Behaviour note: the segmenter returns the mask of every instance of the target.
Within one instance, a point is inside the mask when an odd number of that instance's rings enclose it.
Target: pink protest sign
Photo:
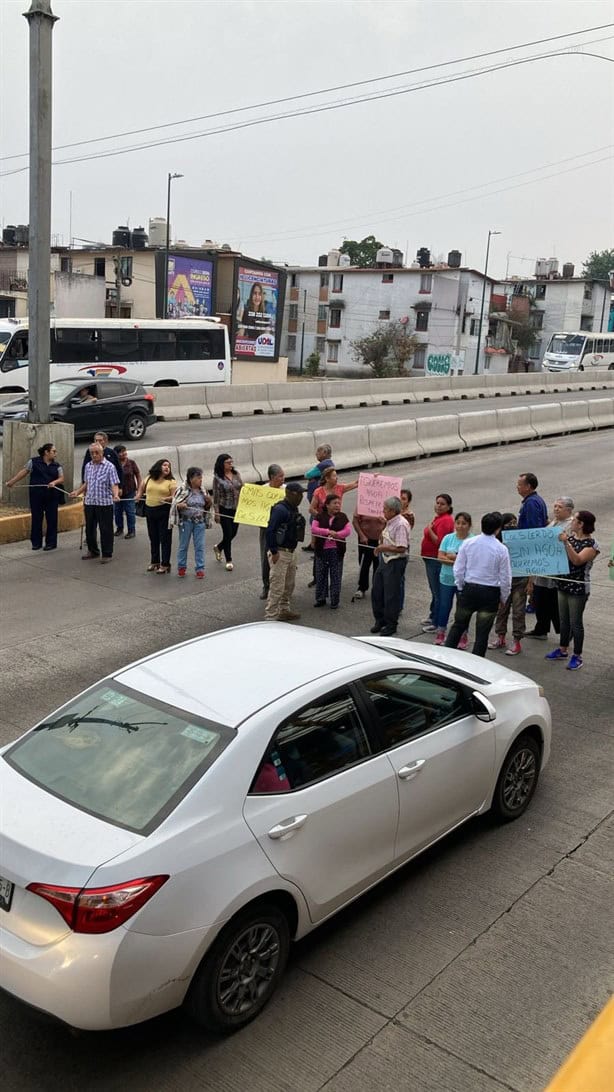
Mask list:
[[[384,501],[391,497],[399,497],[402,486],[402,478],[374,473],[359,473],[357,508],[358,513],[362,515],[381,516]]]

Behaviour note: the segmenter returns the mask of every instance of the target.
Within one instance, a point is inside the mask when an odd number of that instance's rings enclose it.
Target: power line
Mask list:
[[[427,82],[360,96],[350,99],[308,107],[298,110],[240,122],[203,131],[126,147],[78,156],[55,161],[54,166],[113,157],[137,151],[195,140],[283,120],[315,114],[388,98],[396,97],[418,91],[467,80],[482,75],[555,56],[567,56],[578,51],[573,49],[563,52],[557,51],[494,65],[447,77],[438,78]],[[0,177],[7,177],[28,170],[28,165],[0,173]]]
[[[216,118],[318,96],[392,79],[418,74],[436,69],[513,51],[594,32],[604,29],[611,29],[614,25],[610,23],[566,33],[496,49],[381,76],[351,82],[258,103],[165,123],[54,146],[53,151],[63,150],[109,140],[113,140]],[[1,162],[29,156],[27,152],[0,157]],[[583,43],[577,43],[580,48]]]

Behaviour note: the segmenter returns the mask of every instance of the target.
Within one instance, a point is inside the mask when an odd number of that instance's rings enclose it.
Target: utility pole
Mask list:
[[[185,177],[180,173],[173,173],[169,172],[167,178],[167,204],[166,227],[165,254],[164,279],[164,294],[163,317],[165,320],[168,316],[168,274],[170,241],[170,221],[171,199],[171,184],[173,179]]]
[[[29,244],[29,275],[28,298],[29,322],[29,422],[49,422],[50,297],[51,171],[52,115],[52,28],[57,18],[52,13],[49,0],[32,0],[30,8],[25,17],[29,25],[29,77],[30,83],[29,106],[29,219],[30,223]]]
[[[492,236],[502,234],[499,231],[489,230],[488,235],[485,263],[483,286],[481,301],[480,319],[479,322],[474,372],[477,375],[479,371],[480,353],[482,334],[483,315],[484,315],[486,289],[488,265],[489,258],[490,240]]]
[[[303,373],[304,346],[305,332],[305,320],[306,308],[307,290],[303,289],[303,317],[302,321],[301,344],[300,355],[299,374],[302,375]]]

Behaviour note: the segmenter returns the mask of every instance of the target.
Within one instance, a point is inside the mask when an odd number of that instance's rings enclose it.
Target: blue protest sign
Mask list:
[[[569,563],[564,544],[559,540],[560,528],[554,527],[518,529],[502,532],[502,539],[509,551],[513,576],[554,576],[569,573]]]

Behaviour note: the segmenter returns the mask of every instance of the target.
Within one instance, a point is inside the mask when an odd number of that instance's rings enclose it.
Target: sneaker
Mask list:
[[[395,635],[397,631],[396,625],[385,625],[380,631],[380,635],[383,637],[389,637]]]
[[[436,632],[436,626],[431,623],[426,623],[421,625],[421,632],[426,633]]]
[[[510,646],[505,650],[505,654],[509,656],[514,656],[520,654],[522,651],[521,642],[518,640],[514,640]]]
[[[583,665],[583,661],[582,657],[575,654],[572,654],[566,667],[567,670],[576,670],[580,669]]]
[[[495,636],[488,644],[488,649],[499,650],[506,650],[506,640],[505,636]]]
[[[225,566],[226,571],[233,571],[234,566],[232,562],[227,562]]]
[[[445,630],[439,629],[437,632],[435,640],[435,645],[440,646],[444,645],[446,634]]]
[[[467,650],[469,641],[469,637],[467,633],[464,633],[461,637],[457,646],[458,649],[463,651]]]
[[[195,576],[196,574],[196,578],[200,580],[204,579],[205,575],[205,574],[204,570],[197,570]]]
[[[214,553],[215,559],[218,563],[222,561],[222,553],[221,549],[217,546],[214,546]]]
[[[548,660],[560,660],[567,659],[569,653],[561,651],[561,648],[557,648],[550,652],[543,657]]]
[[[135,532],[127,532],[124,537],[126,540],[133,539],[136,537]]]
[[[432,619],[429,617],[426,618],[421,621],[421,625],[424,626],[432,625]]]
[[[357,589],[354,594],[352,598],[355,600],[360,600],[364,598],[365,594],[362,590],[358,589]]]
[[[382,629],[384,624],[382,623],[378,623],[376,622],[370,629],[370,633],[375,634],[376,634],[380,633]]]
[[[178,569],[177,573],[178,577],[185,577],[186,575],[186,569],[187,568],[183,567],[182,568],[178,568]]]

